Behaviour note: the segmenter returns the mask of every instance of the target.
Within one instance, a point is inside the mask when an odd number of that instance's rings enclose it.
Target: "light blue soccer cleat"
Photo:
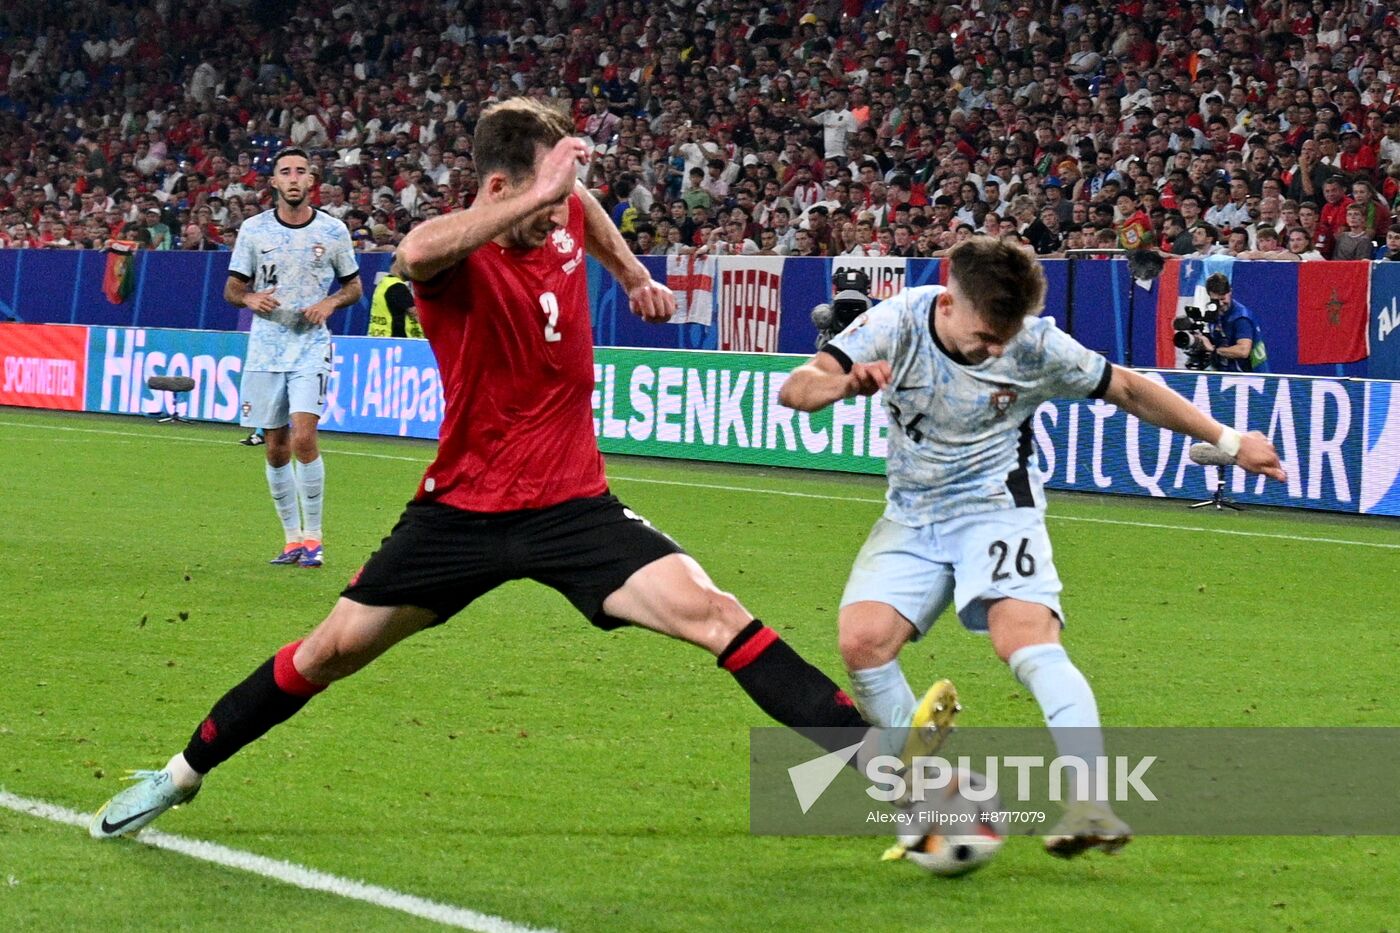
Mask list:
[[[132,770],[125,779],[139,782],[115,795],[96,812],[89,826],[90,835],[100,840],[134,833],[145,827],[161,814],[193,799],[200,789],[184,790],[176,787],[168,770]]]
[[[307,540],[302,546],[298,564],[304,568],[320,568],[323,564],[323,547],[321,541]]]
[[[276,557],[268,562],[273,565],[286,566],[297,565],[303,558],[304,548],[301,542],[287,544],[282,552]]]

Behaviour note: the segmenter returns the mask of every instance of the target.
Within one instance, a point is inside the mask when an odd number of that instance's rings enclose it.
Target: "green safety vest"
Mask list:
[[[387,290],[395,284],[403,284],[411,288],[406,280],[391,274],[385,274],[378,283],[373,294],[371,303],[368,336],[387,337],[392,336],[393,316],[387,304]],[[425,335],[419,322],[408,316],[405,321],[405,331],[407,338],[424,339]]]

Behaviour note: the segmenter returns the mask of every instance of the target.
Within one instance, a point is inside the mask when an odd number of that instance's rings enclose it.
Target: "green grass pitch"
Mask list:
[[[766,720],[703,652],[643,632],[598,633],[553,592],[525,582],[492,593],[450,624],[408,641],[218,769],[196,802],[164,817],[157,827],[535,926],[575,930],[1395,930],[1400,848],[1394,838],[1140,838],[1117,858],[1050,859],[1032,839],[1013,838],[989,868],[960,882],[929,878],[907,864],[878,862],[884,839],[752,838],[747,831],[747,730]],[[328,564],[321,572],[266,566],[280,542],[258,451],[238,446],[236,428],[0,410],[0,790],[87,812],[116,790],[123,769],[162,765],[223,691],[322,618],[344,581],[390,528],[432,452],[426,443],[330,435],[326,437]],[[1095,687],[1106,725],[1400,725],[1395,675],[1400,564],[1394,551],[1355,543],[1396,543],[1396,524],[1258,510],[1238,515],[1188,513],[1181,503],[1055,496],[1050,519],[1071,624],[1066,643]],[[840,682],[834,611],[849,564],[880,508],[880,482],[866,478],[610,458],[614,491],[693,552],[718,582]],[[97,844],[80,830],[0,808],[0,930],[414,930],[432,925],[390,910],[297,888],[125,841]],[[967,706],[963,725],[1038,724],[1038,710],[982,641],[946,619],[904,658],[912,681],[954,676]],[[1260,536],[1232,536],[1148,527],[1233,528]]]

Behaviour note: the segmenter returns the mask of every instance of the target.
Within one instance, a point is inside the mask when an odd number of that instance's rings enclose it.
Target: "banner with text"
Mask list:
[[[0,405],[83,411],[86,376],[88,328],[80,326],[53,326],[10,323],[0,325]]]
[[[853,398],[817,414],[798,413],[777,403],[786,374],[802,362],[801,357],[598,348],[595,368],[594,425],[604,452],[873,473],[883,472],[889,422],[880,399]],[[1370,489],[1381,489],[1368,511],[1384,511],[1400,493],[1390,492],[1398,457],[1386,459],[1400,439],[1400,394],[1376,388],[1369,404],[1361,382],[1355,380],[1149,371],[1147,377],[1168,385],[1226,424],[1263,431],[1277,446],[1290,478],[1284,484],[1229,469],[1225,491],[1242,502],[1354,512],[1362,510],[1363,448],[1370,467]],[[1057,400],[1043,404],[1031,419],[1040,468],[1049,488],[1205,500],[1214,492],[1218,468],[1197,466],[1188,459],[1192,439],[1146,425],[1103,400]],[[1363,438],[1363,413],[1369,430]]]
[[[193,419],[217,421],[238,420],[239,388],[248,335],[239,332],[178,330],[155,328],[91,327],[88,351],[87,411],[145,415],[177,413]],[[146,381],[153,376],[182,376],[194,378],[195,388],[175,402],[168,392],[149,389]]]

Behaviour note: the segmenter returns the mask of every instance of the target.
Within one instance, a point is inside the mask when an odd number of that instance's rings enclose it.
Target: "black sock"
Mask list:
[[[793,729],[829,751],[847,747],[860,737],[843,729],[868,728],[849,696],[821,671],[806,661],[771,629],[756,620],[738,634],[719,656],[717,665],[728,670],[763,711],[777,721]]]
[[[296,713],[318,692],[325,687],[306,680],[295,668],[292,659],[299,641],[286,646],[220,699],[192,736],[184,752],[185,761],[198,773],[206,773],[232,756],[241,749]]]

